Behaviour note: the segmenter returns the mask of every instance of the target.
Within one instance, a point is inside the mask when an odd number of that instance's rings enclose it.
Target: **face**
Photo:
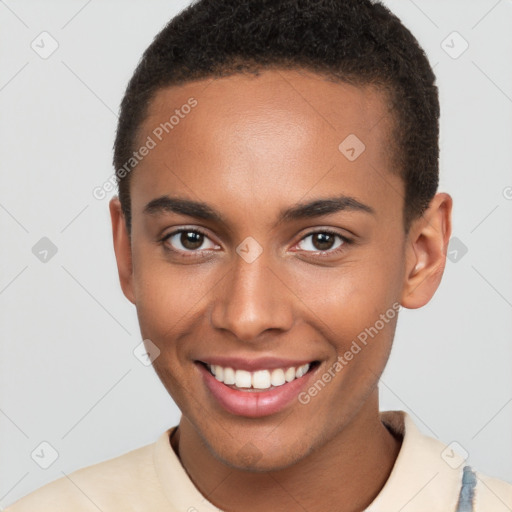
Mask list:
[[[130,256],[133,270],[122,288],[136,305],[142,336],[157,346],[161,354],[152,362],[160,378],[183,413],[184,422],[194,429],[216,458],[232,466],[259,470],[289,466],[343,431],[376,392],[376,385],[390,352],[404,279],[403,181],[392,172],[389,148],[390,118],[385,98],[379,91],[326,81],[306,72],[272,70],[256,76],[236,76],[164,89],[155,96],[139,134],[139,147],[151,139],[156,143],[134,170],[131,183],[132,226]],[[171,128],[161,128],[178,109]],[[248,440],[253,454],[247,457]]]

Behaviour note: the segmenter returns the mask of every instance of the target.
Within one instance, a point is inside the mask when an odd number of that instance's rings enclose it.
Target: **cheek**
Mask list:
[[[196,279],[201,282],[199,276],[194,276],[187,266],[170,265],[163,254],[153,250],[139,250],[133,254],[133,278],[136,301],[136,307],[142,334],[149,339],[154,339],[156,343],[163,343],[165,337],[172,336],[174,331],[186,315],[193,312],[194,306],[199,303],[201,298],[200,287],[194,284]]]
[[[286,284],[282,299],[293,311],[299,321],[305,320],[316,328],[335,346],[338,353],[342,353],[349,349],[351,342],[372,328],[399,297],[400,254],[391,252],[389,245],[380,247],[371,247],[366,248],[353,257],[347,257],[339,267],[320,267],[296,262],[291,265],[276,270]],[[192,328],[205,320],[205,311],[210,305],[208,300],[227,300],[214,291],[225,271],[213,262],[194,265],[170,263],[161,249],[145,247],[143,243],[137,243],[133,255],[134,283],[137,311],[143,336],[153,340],[158,345],[179,337],[181,332]],[[390,322],[380,329],[383,337],[390,335]]]
[[[380,373],[389,355],[395,330],[399,307],[400,273],[399,255],[388,254],[385,258],[376,255],[363,261],[359,260],[348,261],[337,270],[325,269],[303,277],[299,294],[307,308],[303,308],[303,314],[331,345],[333,357],[343,357],[344,367],[343,374],[349,373],[357,381],[356,375],[370,371],[376,374]]]
[[[348,263],[338,270],[328,269],[324,272],[316,272],[308,276],[302,274],[300,288],[296,288],[298,297],[302,297],[312,317],[316,316],[323,323],[326,330],[331,332],[328,337],[339,336],[344,339],[358,334],[363,329],[372,325],[390,308],[396,303],[400,288],[397,283],[398,271],[385,264],[375,264],[356,262],[352,263]]]

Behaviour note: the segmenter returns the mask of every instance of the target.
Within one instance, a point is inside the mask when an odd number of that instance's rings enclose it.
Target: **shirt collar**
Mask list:
[[[418,512],[426,510],[430,512],[444,512],[456,509],[462,477],[464,458],[436,439],[422,434],[410,416],[404,411],[382,411],[380,420],[394,433],[403,437],[402,445],[400,451],[387,481],[379,494],[366,510],[368,512]]]
[[[365,512],[423,512],[427,509],[431,512],[445,512],[456,508],[462,477],[463,458],[439,441],[421,433],[410,416],[405,411],[384,411],[380,413],[382,422],[396,435],[403,438],[401,448],[389,477],[381,491]],[[198,490],[192,482],[172,448],[168,438],[177,427],[173,427],[162,434],[155,444],[153,454],[155,468],[163,490],[169,502],[181,512],[193,510],[200,512],[216,512],[220,510],[207,500]]]

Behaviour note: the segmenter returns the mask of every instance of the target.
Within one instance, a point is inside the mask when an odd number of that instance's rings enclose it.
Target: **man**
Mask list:
[[[512,485],[479,473],[441,443],[421,434],[406,412],[379,412],[378,382],[389,356],[400,308],[420,308],[429,302],[440,283],[451,229],[451,196],[438,192],[438,98],[434,75],[416,39],[384,6],[367,0],[199,0],[171,21],[147,49],[128,86],[121,108],[114,158],[120,193],[110,203],[115,251],[123,293],[136,305],[142,335],[158,375],[183,414],[178,427],[167,430],[156,443],[76,472],[41,488],[7,509],[12,512],[61,510],[292,511],[507,511],[512,507]]]

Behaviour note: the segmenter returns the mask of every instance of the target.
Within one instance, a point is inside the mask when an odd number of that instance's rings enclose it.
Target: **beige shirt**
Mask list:
[[[169,438],[175,426],[162,434],[155,443],[136,449],[118,457],[81,469],[50,483],[31,493],[7,508],[6,512],[211,512],[220,510],[205,499],[193,484],[170,445]],[[441,442],[421,433],[409,415],[403,411],[383,411],[380,419],[394,432],[403,438],[402,446],[389,478],[379,494],[366,512],[457,512],[464,464],[463,458]],[[476,472],[473,512],[512,512],[512,484]],[[465,512],[472,508],[460,508]]]

